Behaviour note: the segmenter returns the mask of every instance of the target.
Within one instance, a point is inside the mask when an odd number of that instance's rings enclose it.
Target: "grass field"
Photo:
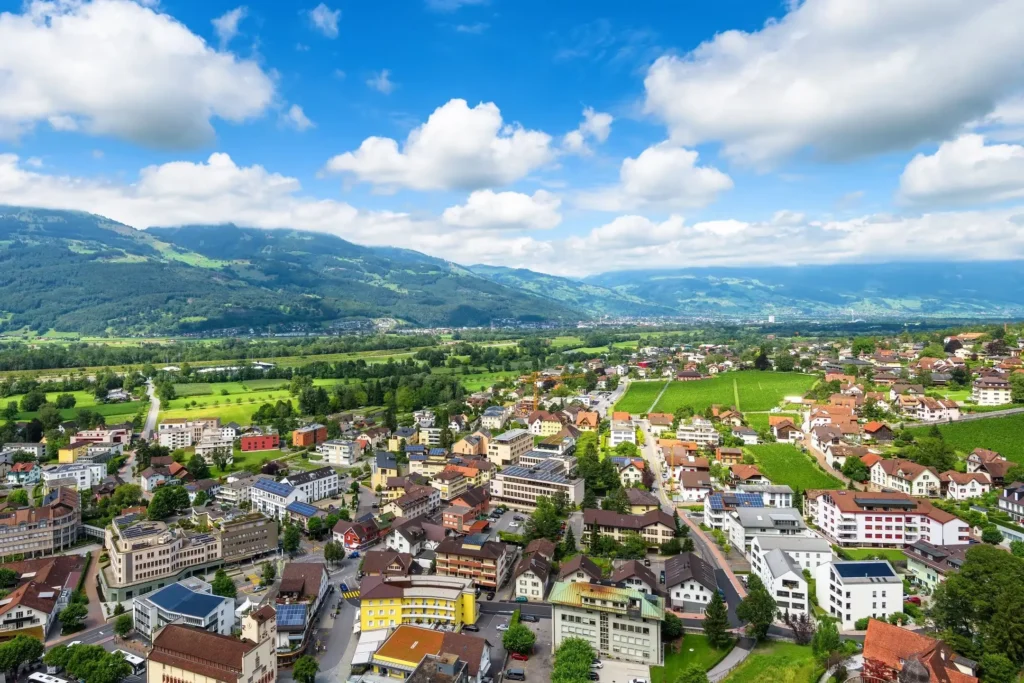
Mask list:
[[[810,647],[777,641],[772,641],[756,648],[748,658],[725,679],[723,683],[815,683],[824,671],[824,668],[819,666]]]
[[[815,489],[844,488],[842,482],[819,469],[816,462],[793,446],[788,444],[766,444],[762,445],[744,447],[757,458],[760,471],[775,484],[784,484],[800,490]]]
[[[766,411],[779,405],[785,396],[802,395],[816,382],[815,376],[798,373],[784,373],[749,371],[738,371],[718,375],[707,379],[688,382],[673,381],[655,408],[656,412],[673,413],[678,407],[688,405],[699,413],[712,404],[725,405],[735,405],[739,410],[754,411]]]
[[[431,369],[433,374],[444,375],[451,375],[459,378],[466,391],[475,392],[490,388],[494,384],[502,380],[515,379],[522,375],[522,371],[507,371],[486,372],[485,368],[481,371],[463,374],[461,370],[455,371],[451,368],[440,367]]]
[[[769,418],[773,416],[789,417],[795,424],[799,424],[799,417],[798,413],[792,412],[781,412],[779,413],[745,413],[744,418],[749,426],[756,430],[767,430],[769,426]]]
[[[643,382],[637,381],[631,383],[625,395],[614,405],[614,411],[624,411],[635,414],[646,413],[650,408],[666,383],[665,381],[659,381]]]
[[[74,408],[61,410],[61,416],[65,419],[73,419],[77,410],[81,408],[85,408],[109,418],[120,416],[127,420],[143,407],[148,405],[148,401],[133,401],[121,403],[98,404],[92,392],[82,391],[73,391],[71,392],[47,392],[47,400],[51,403],[55,401],[57,396],[63,393],[69,393],[75,397],[76,403]],[[0,407],[4,407],[10,402],[19,403],[25,395],[14,395],[0,399]],[[29,420],[38,417],[38,411],[31,412],[20,412],[17,420]]]
[[[200,407],[189,409],[173,409],[165,411],[161,410],[158,421],[161,422],[167,419],[207,417],[219,417],[223,423],[234,422],[244,426],[252,423],[252,415],[259,407],[259,403],[247,403],[239,404]]]
[[[704,671],[709,671],[729,653],[733,646],[720,650],[711,647],[704,635],[685,634],[679,653],[666,651],[665,656],[665,665],[660,667],[656,666],[651,667],[651,683],[674,683],[683,670],[692,664],[699,664]]]
[[[957,450],[967,454],[979,447],[997,451],[1013,462],[1024,465],[1024,414],[1015,414],[1010,416],[964,422],[954,422],[938,426],[946,441]],[[918,436],[924,435],[931,427],[922,427],[911,430]]]
[[[875,548],[869,548],[853,549],[847,548],[843,550],[854,560],[860,560],[867,559],[878,556],[890,561],[891,562],[902,561],[906,561],[907,557],[903,552],[897,549]]]

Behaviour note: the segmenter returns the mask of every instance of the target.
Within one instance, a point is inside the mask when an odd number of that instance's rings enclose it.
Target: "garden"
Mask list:
[[[723,659],[732,649],[735,644],[734,639],[727,647],[720,649],[712,647],[705,635],[687,634],[683,637],[681,644],[675,651],[670,644],[666,644],[665,663],[663,667],[651,666],[651,683],[674,683],[682,672],[692,665],[698,665],[703,671],[709,671]]]
[[[812,683],[818,680],[824,672],[824,668],[817,660],[810,646],[777,641],[771,641],[757,647],[746,660],[735,669],[724,679],[724,683]]]

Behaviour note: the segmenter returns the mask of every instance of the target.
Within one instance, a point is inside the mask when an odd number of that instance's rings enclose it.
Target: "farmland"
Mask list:
[[[956,422],[940,425],[939,429],[947,442],[960,452],[967,454],[979,447],[997,451],[1013,462],[1024,464],[1024,414],[1015,414],[1010,416],[962,422]],[[922,427],[911,430],[917,436],[924,436],[931,427]]]
[[[646,413],[657,398],[661,391],[666,385],[666,381],[655,381],[651,382],[632,382],[624,396],[614,406],[614,411],[623,411],[635,414]]]
[[[160,419],[198,417],[220,417],[223,422],[235,422],[245,425],[250,424],[252,414],[264,403],[275,403],[280,400],[294,403],[294,397],[290,394],[287,380],[248,380],[243,382],[176,384],[175,391],[178,396],[166,405],[161,405]],[[316,379],[314,385],[329,388],[337,384],[340,380]]]
[[[795,490],[843,488],[842,482],[820,469],[815,461],[794,446],[787,444],[765,444],[761,445],[744,447],[756,458],[760,471],[775,484],[789,485]]]
[[[816,376],[798,373],[784,373],[749,371],[739,371],[721,374],[707,379],[686,382],[672,381],[655,408],[655,412],[673,413],[680,406],[690,406],[699,412],[712,405],[736,406],[739,410],[756,411],[766,411],[779,405],[785,396],[802,395],[816,382]],[[635,383],[622,401],[629,401]]]
[[[102,404],[97,402],[92,392],[84,391],[71,391],[69,392],[47,392],[47,401],[53,403],[60,394],[68,393],[75,397],[76,403],[74,408],[64,409],[60,411],[62,418],[68,420],[73,419],[77,410],[85,408],[93,412],[101,414],[108,418],[110,422],[121,420],[130,420],[133,415],[148,406],[148,401],[134,401],[119,403]],[[13,395],[8,397],[0,399],[0,406],[5,406],[10,402],[20,403],[24,395]],[[38,417],[38,411],[31,412],[19,412],[17,420],[30,420]]]
[[[461,370],[456,371],[451,368],[442,367],[432,369],[432,374],[446,374],[453,375],[459,378],[460,382],[467,392],[475,392],[490,388],[494,384],[503,380],[514,380],[524,373],[515,371],[482,372],[471,372],[466,374],[462,374]]]

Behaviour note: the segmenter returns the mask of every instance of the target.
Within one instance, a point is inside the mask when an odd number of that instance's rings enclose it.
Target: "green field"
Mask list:
[[[810,647],[777,641],[771,641],[756,648],[749,657],[726,678],[723,683],[815,683],[824,672],[824,667],[819,666]]]
[[[714,404],[726,406],[735,405],[739,410],[754,411],[767,411],[779,405],[785,396],[804,394],[816,382],[816,377],[808,374],[749,371],[727,372],[704,380],[685,382],[673,381],[655,408],[655,412],[673,413],[678,407],[689,405],[699,412]]]
[[[1012,461],[1024,465],[1024,413],[1009,416],[964,422],[956,422],[940,425],[939,428],[947,442],[960,452],[968,454],[976,448],[984,448],[996,451]],[[930,427],[921,427],[910,430],[917,436],[925,436]]]
[[[490,388],[494,384],[502,380],[515,380],[524,373],[519,371],[502,371],[490,372],[482,371],[463,374],[461,370],[445,367],[436,367],[431,370],[432,374],[443,375],[451,375],[459,378],[462,385],[468,392],[475,392]]]
[[[239,404],[200,407],[188,409],[175,409],[159,412],[159,422],[169,419],[208,417],[219,417],[222,423],[235,422],[244,426],[251,424],[252,420],[252,415],[259,407],[261,403],[251,403],[245,402]]]
[[[845,548],[844,552],[849,555],[852,559],[857,560],[869,559],[876,556],[882,557],[891,562],[906,561],[907,557],[903,552],[897,549],[875,548],[865,548],[855,549]]]
[[[821,470],[815,461],[794,446],[787,444],[766,444],[745,447],[757,460],[760,471],[775,484],[788,485],[795,490],[843,488],[842,482]]]
[[[788,417],[796,424],[800,423],[799,414],[794,412],[780,412],[778,413],[745,413],[744,418],[747,424],[752,428],[759,431],[767,430],[769,426],[769,418],[773,416]]]
[[[634,414],[647,413],[666,383],[665,381],[652,381],[648,382],[634,381],[630,385],[625,395],[614,405],[614,411],[624,411]]]
[[[70,420],[74,418],[77,410],[83,408],[110,418],[119,416],[126,420],[148,405],[148,401],[133,401],[121,403],[98,404],[92,392],[82,391],[73,391],[69,392],[48,392],[46,395],[49,402],[53,403],[60,394],[69,393],[76,398],[76,404],[74,408],[60,410],[62,418]],[[20,394],[0,399],[0,406],[5,406],[10,402],[20,403],[24,395]],[[19,412],[17,420],[30,420],[38,417],[38,411],[31,412]]]
[[[666,651],[664,666],[651,666],[651,683],[674,683],[682,671],[692,664],[699,664],[704,671],[709,671],[731,651],[733,645],[721,650],[712,648],[704,635],[685,634],[679,653]]]

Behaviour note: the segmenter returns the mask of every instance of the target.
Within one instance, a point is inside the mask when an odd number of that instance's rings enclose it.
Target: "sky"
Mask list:
[[[484,263],[579,277],[607,271],[717,265],[766,265],[1024,258],[1024,0],[786,0],[646,1],[424,0],[225,2],[218,0],[0,0],[0,204],[84,210],[139,228],[203,223],[322,231],[362,244],[410,248],[466,265]]]

